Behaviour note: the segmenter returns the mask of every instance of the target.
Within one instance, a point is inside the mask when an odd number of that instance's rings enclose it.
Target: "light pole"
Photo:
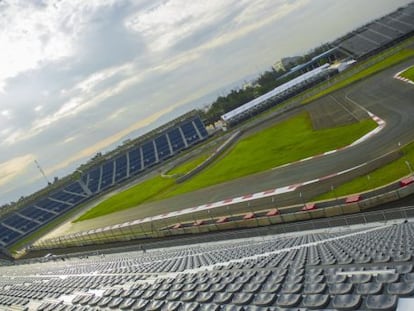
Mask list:
[[[306,208],[306,206],[304,198],[302,193],[300,190],[299,195],[301,202],[302,203],[304,208]]]
[[[408,160],[405,160],[405,164],[406,164],[410,173],[410,175],[413,175],[413,170],[411,164]]]
[[[404,159],[404,161],[409,171],[409,174],[414,177],[413,170],[412,166],[405,153],[401,148],[401,142],[398,142],[398,146],[400,150],[400,152],[401,152]]]

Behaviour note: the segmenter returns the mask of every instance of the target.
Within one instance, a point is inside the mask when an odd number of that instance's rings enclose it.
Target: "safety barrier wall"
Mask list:
[[[377,206],[398,200],[414,193],[414,183],[404,187],[374,196],[354,203],[346,204],[336,204],[337,200],[329,201],[333,205],[308,211],[301,211],[302,204],[278,209],[281,211],[281,215],[260,217],[247,220],[235,220],[219,224],[214,221],[206,225],[185,227],[174,229],[165,225],[162,220],[155,221],[148,227],[143,227],[139,225],[113,229],[109,231],[96,232],[85,235],[64,236],[53,239],[41,241],[37,244],[33,246],[33,249],[49,249],[62,247],[79,246],[110,243],[120,241],[141,240],[191,234],[197,234],[227,230],[233,230],[267,226],[274,227],[284,226],[294,223],[298,223],[300,227],[304,222],[330,218],[339,216],[357,219],[362,217],[363,221],[367,222],[366,213],[361,213]],[[393,220],[400,209],[385,210],[370,212],[371,218],[387,220],[391,219],[386,215],[393,215]],[[202,219],[203,214],[199,213],[198,215],[194,215],[194,219]],[[401,218],[406,218],[408,214],[400,214]],[[296,210],[296,212],[285,212],[285,210]],[[414,216],[414,207],[411,215]],[[214,215],[210,215],[213,221]]]

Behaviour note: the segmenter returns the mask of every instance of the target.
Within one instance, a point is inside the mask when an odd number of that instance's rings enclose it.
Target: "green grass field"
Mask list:
[[[408,69],[402,73],[401,72],[401,76],[414,82],[414,66],[412,66],[412,67]]]
[[[97,205],[75,220],[75,222],[93,218],[119,211],[136,206],[150,199],[157,194],[170,187],[175,183],[175,180],[170,178],[163,178],[157,175],[156,177],[149,179],[115,195]]]
[[[80,221],[97,217],[136,206],[145,202],[158,200],[185,193],[255,173],[327,151],[348,145],[363,135],[376,127],[376,123],[369,119],[350,125],[329,129],[314,131],[308,114],[304,112],[290,119],[243,139],[223,158],[193,178],[181,184],[175,184],[174,180],[157,177],[150,179],[112,197],[93,208],[75,221]],[[195,163],[200,163],[203,155],[177,168],[177,172],[183,171],[183,168],[194,167]]]
[[[209,157],[209,154],[204,154],[190,160],[179,166],[178,166],[167,172],[168,175],[184,175],[189,172],[203,162]]]
[[[371,172],[367,175],[356,178],[337,187],[334,192],[332,191],[316,197],[311,200],[315,201],[324,200],[363,192],[375,188],[383,186],[402,178],[410,173],[409,167],[407,165],[406,161],[408,161],[408,165],[414,165],[414,143],[412,143],[402,148],[404,156],[399,159]]]

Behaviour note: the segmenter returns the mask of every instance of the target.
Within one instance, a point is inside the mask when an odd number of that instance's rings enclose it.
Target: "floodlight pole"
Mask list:
[[[405,164],[406,164],[409,170],[411,176],[412,174],[413,176],[413,170],[411,164],[408,160],[405,160]]]
[[[401,142],[398,142],[398,146],[400,150],[400,151],[402,154],[406,165],[408,169],[411,176],[414,176],[413,171],[413,170],[412,166],[405,153],[401,148]]]
[[[303,195],[301,191],[299,192],[299,196],[304,208],[306,207],[305,201]]]

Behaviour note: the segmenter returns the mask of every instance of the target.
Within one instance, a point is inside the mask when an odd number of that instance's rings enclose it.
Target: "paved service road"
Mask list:
[[[303,182],[329,175],[372,160],[398,148],[398,142],[404,144],[414,140],[414,86],[392,78],[394,74],[409,66],[414,64],[414,60],[410,60],[332,94],[336,98],[344,99],[357,104],[365,108],[386,121],[386,127],[376,135],[365,142],[335,153],[322,157],[253,175],[161,201],[144,204],[136,208],[71,225],[69,231],[74,232],[124,222],[143,217],[143,215],[150,216],[221,200]],[[308,105],[318,105],[318,100]],[[326,191],[319,188],[319,192]]]

